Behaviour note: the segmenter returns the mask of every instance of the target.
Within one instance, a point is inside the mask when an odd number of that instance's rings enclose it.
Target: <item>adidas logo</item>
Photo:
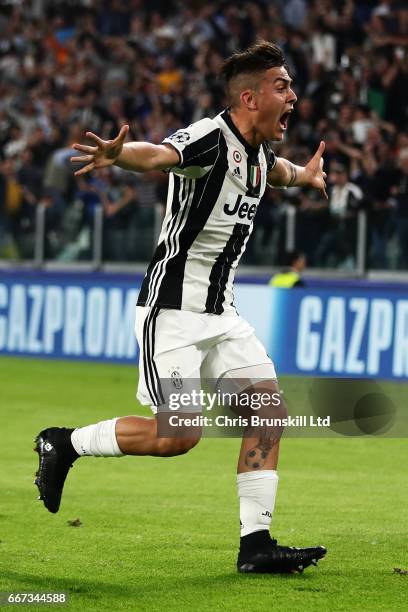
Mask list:
[[[240,169],[241,168],[237,167],[233,170],[232,175],[237,177],[239,178],[242,178],[241,171],[240,173]]]

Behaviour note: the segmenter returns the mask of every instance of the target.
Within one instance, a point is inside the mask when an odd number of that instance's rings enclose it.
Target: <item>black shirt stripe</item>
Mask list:
[[[166,241],[164,240],[158,244],[158,245],[151,261],[149,265],[144,279],[140,291],[137,304],[144,306],[148,298],[151,284],[157,282],[157,277],[159,270],[158,264],[165,258],[167,250]],[[179,194],[180,186],[182,178],[174,174],[174,181],[172,202],[171,204],[172,216],[170,221],[168,230],[169,238],[174,231],[178,213],[181,205]],[[185,184],[183,187],[183,193],[184,195]],[[155,289],[153,285],[151,289]]]
[[[237,223],[234,227],[233,231],[223,250],[218,256],[212,268],[210,275],[210,285],[208,290],[205,311],[206,313],[220,314],[224,311],[223,304],[225,297],[225,291],[231,267],[238,257],[250,232],[250,225]]]
[[[217,201],[223,186],[227,169],[227,145],[224,137],[220,132],[219,139],[218,158],[209,174],[197,180],[191,205],[186,223],[179,236],[179,252],[167,262],[166,274],[162,281],[156,303],[162,307],[181,308],[183,287],[184,271],[187,259],[188,251],[200,232],[204,227]]]
[[[182,150],[183,162],[178,167],[182,169],[197,165],[203,167],[214,164],[218,154],[218,144],[221,129],[217,129],[188,145]]]

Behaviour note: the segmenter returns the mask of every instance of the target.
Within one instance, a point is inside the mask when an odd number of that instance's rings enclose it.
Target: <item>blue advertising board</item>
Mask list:
[[[128,280],[119,278],[116,282],[109,277],[89,275],[78,275],[32,274],[17,273],[0,275],[0,354],[23,355],[86,360],[102,360],[135,362],[138,357],[138,350],[133,331],[135,315],[135,306],[139,290],[137,285]]]
[[[404,380],[408,378],[408,299],[406,291],[392,291],[370,290],[368,286],[336,289],[311,288],[289,290],[272,288],[262,285],[238,283],[235,290],[237,310],[252,324],[275,364],[279,373],[319,376],[367,377]],[[135,363],[138,358],[138,347],[133,333],[135,308],[141,277],[103,274],[80,274],[13,271],[0,273],[0,354],[35,356],[57,358]]]
[[[254,292],[254,286],[238,285],[236,301],[240,311],[254,326],[280,373],[338,377],[367,377],[404,380],[408,378],[408,294],[399,290],[394,292],[354,288],[345,290],[273,289],[266,287],[256,287],[258,293]]]

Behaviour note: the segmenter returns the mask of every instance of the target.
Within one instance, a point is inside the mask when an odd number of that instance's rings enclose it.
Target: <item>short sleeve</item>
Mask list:
[[[204,169],[208,169],[213,166],[217,157],[219,149],[220,133],[220,128],[210,119],[206,118],[177,131],[163,140],[163,144],[169,144],[173,146],[179,154],[180,160],[176,167],[182,169],[197,167]]]
[[[270,143],[264,142],[263,144],[263,148],[266,161],[267,165],[267,173],[268,173],[275,167],[276,163],[276,156],[274,152],[271,148],[269,144]]]

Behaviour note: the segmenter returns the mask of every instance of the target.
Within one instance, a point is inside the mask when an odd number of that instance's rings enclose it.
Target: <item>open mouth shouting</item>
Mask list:
[[[284,131],[286,131],[288,126],[289,117],[292,112],[292,109],[288,110],[290,111],[285,111],[281,116],[279,120],[279,124],[281,129]]]

